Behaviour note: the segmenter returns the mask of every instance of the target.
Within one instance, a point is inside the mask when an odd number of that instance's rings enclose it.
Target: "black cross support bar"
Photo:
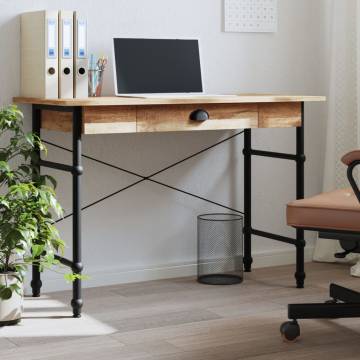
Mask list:
[[[283,153],[267,151],[257,150],[251,149],[250,152],[251,155],[266,157],[277,158],[281,159],[292,160],[296,161],[297,160],[297,156],[292,154]]]
[[[70,268],[73,268],[73,261],[70,260],[61,256],[57,255],[55,255],[55,259],[57,260],[64,265]]]
[[[240,131],[220,141],[184,158],[153,173],[148,176],[144,176],[135,172],[123,168],[87,155],[82,154],[82,157],[120,171],[140,178],[141,179],[91,203],[81,208],[81,210],[85,210],[102,202],[128,189],[145,181],[149,181],[159,185],[187,195],[212,204],[237,213],[243,214],[243,212],[238,210],[195,194],[175,187],[154,179],[152,178],[184,162],[201,154],[242,134],[245,131]],[[71,166],[40,160],[40,164],[48,167],[72,172],[73,170]],[[46,144],[53,146],[57,148],[68,152],[72,152],[72,150],[54,143],[46,140],[41,140]],[[56,221],[59,222],[72,216],[74,214],[70,213],[60,219]]]
[[[40,159],[38,164],[41,166],[42,166],[55,169],[64,171],[72,173],[73,171],[73,167],[69,165],[53,162],[47,161]]]

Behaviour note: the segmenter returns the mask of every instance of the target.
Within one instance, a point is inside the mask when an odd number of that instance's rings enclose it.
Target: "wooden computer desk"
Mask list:
[[[32,104],[32,130],[40,136],[41,129],[45,129],[72,133],[73,149],[69,150],[55,144],[50,144],[73,153],[72,165],[62,164],[41,160],[35,165],[39,167],[43,166],[71,172],[73,181],[73,260],[58,257],[62,263],[70,267],[76,273],[80,273],[83,269],[81,254],[81,211],[101,201],[130,187],[129,186],[82,208],[81,201],[81,184],[80,180],[83,170],[81,163],[82,155],[95,161],[100,161],[82,154],[81,149],[82,135],[93,134],[161,132],[182,131],[228,130],[245,129],[227,138],[229,139],[244,133],[244,212],[244,251],[244,271],[251,271],[252,258],[251,251],[251,236],[255,235],[294,245],[296,249],[296,286],[301,289],[304,285],[304,250],[305,244],[303,230],[297,230],[295,239],[290,238],[252,228],[251,211],[251,156],[262,156],[296,161],[296,199],[304,198],[304,102],[325,101],[325,97],[315,96],[249,95],[230,95],[228,96],[200,97],[129,98],[119,97],[109,97],[78,99],[47,99],[16,97],[14,103]],[[251,149],[251,128],[296,128],[296,155]],[[102,163],[137,176],[141,179],[130,186],[133,186],[143,181],[151,181],[220,206],[229,210],[240,212],[229,207],[156,181],[154,176],[220,143],[218,143],[148,176],[143,176],[107,163]],[[71,302],[74,317],[80,317],[83,303],[81,296],[81,280],[76,280],[73,285],[73,298]],[[33,296],[39,296],[42,283],[38,267],[34,265],[32,283]]]

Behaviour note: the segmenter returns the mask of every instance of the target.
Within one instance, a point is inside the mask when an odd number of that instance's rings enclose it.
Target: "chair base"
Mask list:
[[[288,318],[292,321],[283,323],[280,329],[280,331],[284,339],[290,341],[295,341],[300,334],[300,328],[297,322],[300,319],[325,319],[348,318],[353,318],[360,317],[360,293],[355,291],[335,284],[330,284],[330,294],[331,300],[324,303],[288,304]]]

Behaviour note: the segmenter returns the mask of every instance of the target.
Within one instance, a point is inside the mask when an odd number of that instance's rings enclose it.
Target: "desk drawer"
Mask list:
[[[151,106],[139,106],[137,109],[137,132],[160,132],[183,131],[206,130],[221,130],[246,128],[258,126],[258,108],[257,104],[209,104],[197,105],[187,104],[185,105]],[[200,109],[205,110],[209,115],[209,119],[204,121],[190,120],[191,113]]]
[[[83,108],[83,134],[99,134],[122,133],[136,133],[136,107],[124,106],[87,106]],[[57,111],[43,110],[41,121],[43,130],[44,129],[66,132],[72,132],[72,116],[71,112],[61,112]]]
[[[280,128],[297,127],[301,126],[301,103],[297,102],[290,103],[267,103],[259,104],[259,117],[258,128]]]
[[[90,106],[84,107],[83,116],[83,125],[85,134],[96,134],[119,133],[131,133],[136,132],[136,108],[129,106]]]

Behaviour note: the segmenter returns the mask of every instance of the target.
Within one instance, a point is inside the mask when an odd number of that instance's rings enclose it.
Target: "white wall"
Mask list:
[[[86,0],[71,1],[67,0],[0,0],[0,104],[9,103],[19,92],[19,13],[47,8],[79,9],[87,14],[89,25],[89,47],[96,55],[111,54],[111,40],[113,36],[174,37],[199,37],[201,41],[205,81],[208,91],[213,93],[242,92],[267,92],[321,95],[325,93],[325,59],[324,38],[326,30],[324,14],[325,0],[279,1],[279,32],[272,34],[222,33],[222,0],[104,0],[100,1]],[[194,273],[196,258],[196,214],[222,209],[150,183],[143,183],[83,213],[83,259],[85,270],[91,277],[86,286],[170,276],[182,276]],[[231,132],[205,132],[197,133],[85,136],[83,152],[142,174],[148,174],[228,136]],[[237,208],[242,209],[242,138],[238,138],[157,177],[162,181]],[[295,165],[282,160],[256,159],[254,163],[254,227],[293,236],[294,231],[285,226],[285,203],[295,197]],[[308,104],[306,108],[306,150],[308,157],[306,168],[306,195],[313,194],[321,190],[324,134],[324,104]],[[84,205],[135,180],[135,179],[84,159]],[[294,262],[294,247],[263,239],[254,239],[255,266]],[[254,130],[254,147],[291,152],[295,149],[295,130]],[[65,208],[71,212],[71,178],[56,172],[59,182],[58,195]],[[45,289],[50,290],[66,288],[60,276],[46,273]],[[68,135],[44,132],[42,137],[70,147],[71,141]],[[60,226],[61,233],[71,249],[71,220],[66,220]],[[69,154],[50,148],[48,159],[56,161],[70,161]],[[105,93],[112,94],[112,71],[108,69],[105,81]],[[24,107],[28,127],[30,123],[29,107]]]

